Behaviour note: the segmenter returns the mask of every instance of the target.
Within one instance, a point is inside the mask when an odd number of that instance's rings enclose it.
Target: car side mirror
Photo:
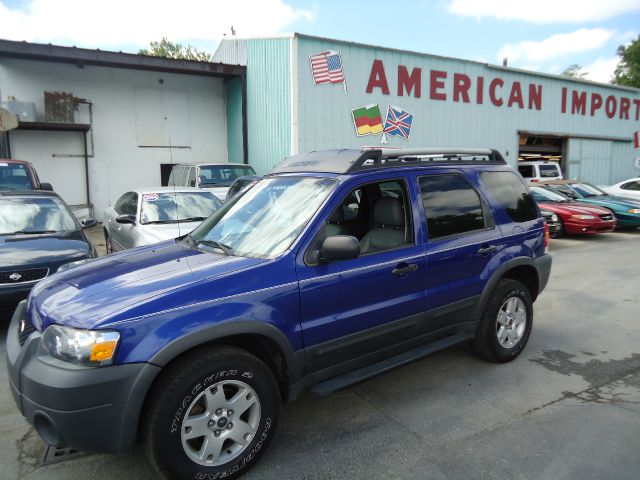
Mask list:
[[[352,236],[341,235],[327,237],[324,241],[319,252],[319,260],[325,263],[338,260],[345,260],[357,258],[360,254],[360,245],[358,239]]]
[[[94,227],[97,225],[97,221],[95,219],[91,218],[85,218],[80,222],[83,229]]]
[[[116,217],[116,222],[120,224],[128,224],[135,225],[136,221],[135,220],[135,215],[125,214]]]
[[[53,188],[51,184],[49,183],[43,182],[45,183],[40,183],[40,190],[47,191],[53,191]]]

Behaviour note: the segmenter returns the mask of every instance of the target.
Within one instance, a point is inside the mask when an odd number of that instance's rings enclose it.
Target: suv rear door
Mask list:
[[[422,199],[421,212],[426,220],[427,260],[426,290],[429,315],[429,329],[433,331],[464,321],[475,320],[475,312],[487,277],[488,265],[502,245],[500,230],[495,226],[489,204],[463,172],[454,170],[440,170],[417,175],[416,179]]]
[[[425,270],[424,248],[421,242],[420,220],[415,209],[415,194],[406,175],[397,174],[385,178],[378,174],[374,179],[351,182],[340,189],[329,208],[325,209],[321,223],[316,225],[315,232],[299,254],[296,269],[300,287],[301,323],[309,368],[313,371],[326,368],[386,347],[415,336],[424,326],[424,286],[422,280]],[[403,204],[405,242],[395,247],[362,253],[357,259],[321,263],[314,256],[327,235],[344,234],[356,236],[363,245],[369,244],[373,227],[372,211],[379,200],[393,204],[395,199]],[[341,218],[331,223],[336,216]]]

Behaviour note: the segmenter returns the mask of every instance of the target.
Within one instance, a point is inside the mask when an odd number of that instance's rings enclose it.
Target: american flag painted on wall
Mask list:
[[[331,50],[309,56],[313,77],[315,84],[334,83],[343,83],[345,80],[340,52]]]

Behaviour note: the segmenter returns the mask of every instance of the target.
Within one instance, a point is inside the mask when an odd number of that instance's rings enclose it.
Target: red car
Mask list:
[[[48,183],[42,183],[39,179],[36,170],[30,162],[12,159],[4,159],[0,158],[0,190],[42,190],[53,191],[52,186]]]
[[[603,207],[587,205],[583,203],[576,202],[556,192],[543,187],[531,187],[530,189],[536,201],[540,207],[555,213],[559,217],[561,227],[556,236],[561,236],[565,233],[570,234],[593,234],[613,231],[616,227],[617,221],[613,212]]]

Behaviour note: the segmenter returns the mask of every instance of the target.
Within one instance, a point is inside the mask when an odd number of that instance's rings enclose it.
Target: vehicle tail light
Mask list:
[[[535,179],[531,179],[531,182],[534,183],[538,183],[540,180],[533,178]]]
[[[544,226],[544,240],[545,254],[549,252],[548,251],[550,240],[549,227],[547,223],[545,221]]]

